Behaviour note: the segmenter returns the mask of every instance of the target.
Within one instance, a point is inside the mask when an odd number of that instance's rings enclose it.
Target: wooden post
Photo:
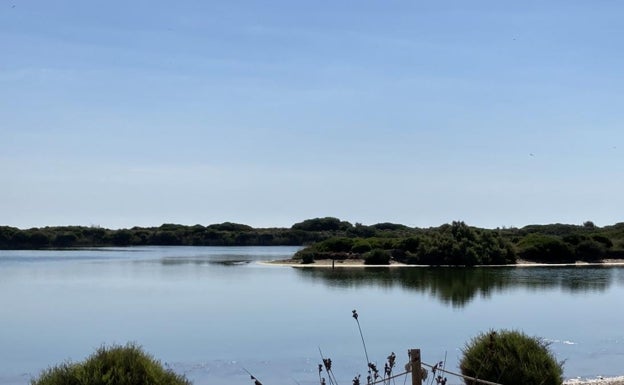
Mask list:
[[[410,349],[409,352],[411,370],[412,378],[412,385],[422,385],[421,355],[420,349]]]

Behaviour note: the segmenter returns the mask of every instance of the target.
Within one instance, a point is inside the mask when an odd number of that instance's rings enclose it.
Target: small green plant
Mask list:
[[[463,375],[506,385],[562,385],[563,363],[556,360],[548,348],[549,344],[541,339],[529,336],[517,331],[502,330],[483,333],[474,338],[465,346],[460,364],[461,371]],[[475,381],[465,379],[466,385],[478,385]]]
[[[38,379],[33,379],[30,385],[147,385],[151,384],[164,385],[188,385],[192,383],[184,377],[164,368],[159,362],[146,353],[139,347],[133,344],[128,344],[124,346],[102,347],[84,361],[79,363],[64,363],[55,367],[45,370]]]

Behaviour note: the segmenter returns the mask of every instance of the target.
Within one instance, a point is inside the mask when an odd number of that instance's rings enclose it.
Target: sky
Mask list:
[[[97,226],[119,228],[177,223],[186,225],[236,222],[258,227],[286,227],[309,218],[332,216],[354,223],[370,224],[390,222],[426,228],[458,220],[474,226],[489,228],[556,223],[609,225],[624,221],[624,13],[624,2],[618,0],[486,1],[355,0],[171,1],[84,1],[0,0],[0,224],[24,228],[63,225]]]

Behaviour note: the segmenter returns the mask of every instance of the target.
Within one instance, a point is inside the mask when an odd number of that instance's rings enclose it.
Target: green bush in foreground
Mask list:
[[[109,348],[102,347],[84,361],[79,363],[65,363],[45,370],[38,379],[31,380],[31,385],[171,385],[188,385],[192,384],[184,376],[176,374],[170,370],[166,369],[156,360],[142,351],[140,347],[133,344],[128,344],[124,346],[113,346]]]
[[[548,347],[549,344],[538,338],[528,336],[520,332],[503,330],[483,333],[474,338],[465,346],[460,364],[461,371],[464,375],[507,385],[562,385],[563,363],[557,362]],[[475,381],[465,379],[466,385],[475,385]]]

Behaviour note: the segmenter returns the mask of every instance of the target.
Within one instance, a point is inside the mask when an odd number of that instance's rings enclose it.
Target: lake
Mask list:
[[[456,369],[465,343],[480,332],[492,329],[515,329],[547,339],[559,360],[565,360],[565,378],[624,375],[624,267],[414,268],[296,268],[264,264],[260,262],[287,258],[297,251],[297,247],[144,247],[25,251],[0,251],[0,384],[26,384],[43,369],[69,360],[80,361],[103,345],[136,343],[176,372],[183,373],[196,384],[252,384],[244,369],[249,370],[265,384],[318,384],[319,347],[333,362],[333,370],[341,383],[349,383],[358,372],[366,378],[366,359],[356,320],[351,315],[356,308],[369,357],[382,367],[388,354],[396,352],[399,369],[407,362],[407,349],[421,348],[423,362],[432,363],[446,359],[448,370]],[[461,384],[460,379],[449,377],[449,384]]]

